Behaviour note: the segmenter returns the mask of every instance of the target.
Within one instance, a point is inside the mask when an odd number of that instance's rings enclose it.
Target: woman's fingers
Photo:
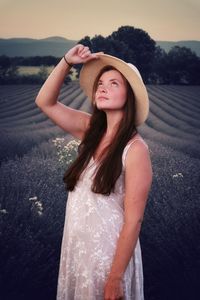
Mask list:
[[[85,46],[81,44],[78,44],[74,47],[77,48],[78,52],[78,54],[83,50]]]
[[[84,57],[86,58],[83,58],[83,63],[85,63],[93,59],[98,59],[101,54],[104,54],[104,52],[100,52],[92,53],[91,52]]]
[[[78,55],[81,57],[85,55],[86,52],[90,51],[89,48],[90,47],[84,46],[82,48],[81,46],[78,52]]]
[[[78,44],[75,46],[67,52],[66,57],[66,58],[71,64],[84,63],[85,63],[90,60],[98,58],[100,54],[103,54],[103,52],[101,52],[91,53],[91,51],[88,46],[85,46],[81,44]]]
[[[85,51],[81,53],[81,57],[84,58],[85,58],[91,54],[91,51],[89,50],[85,50]]]
[[[78,54],[82,57],[86,57],[86,56],[91,54],[91,51],[88,46],[83,46],[85,47],[81,48]],[[97,57],[99,54],[103,54],[105,53],[101,51],[101,52],[92,53],[93,55],[93,57]]]
[[[87,55],[84,60],[83,63],[85,63],[93,59],[98,59],[98,57],[95,53],[91,53]]]

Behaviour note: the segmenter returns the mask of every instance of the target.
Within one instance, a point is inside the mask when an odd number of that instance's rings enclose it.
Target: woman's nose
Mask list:
[[[108,90],[106,86],[102,84],[102,85],[99,86],[99,91],[103,92],[101,91],[106,92],[108,91],[106,90]]]

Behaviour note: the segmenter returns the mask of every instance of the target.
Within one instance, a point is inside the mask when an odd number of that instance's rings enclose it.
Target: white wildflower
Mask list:
[[[180,173],[177,173],[171,176],[174,178],[179,177],[183,177],[183,174],[179,172]]]
[[[30,201],[36,201],[37,200],[37,196],[29,198]]]
[[[0,212],[2,214],[7,214],[8,213],[6,209],[1,209]]]
[[[30,198],[29,197],[29,201],[33,201],[32,208],[30,209],[35,209],[38,214],[38,215],[42,215],[43,213],[43,206],[41,201],[39,201],[37,196],[35,196]]]
[[[63,138],[57,138],[53,140],[52,140],[54,144],[56,147],[58,156],[58,160],[61,164],[69,166],[67,165],[69,165],[74,161],[77,156],[78,152],[78,147],[80,143],[80,141],[78,140],[72,140],[66,144],[65,143],[65,139]]]

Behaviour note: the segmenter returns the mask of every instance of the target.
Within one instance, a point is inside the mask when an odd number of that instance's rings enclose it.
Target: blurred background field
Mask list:
[[[46,74],[44,75],[47,76],[51,73],[54,68],[54,66],[47,66],[44,65],[40,66],[18,66],[18,72],[19,76],[28,75],[37,75],[41,73],[41,72]],[[71,79],[74,80],[76,79],[76,70],[74,69],[72,69],[70,76]]]
[[[21,75],[30,74],[28,75],[33,74],[38,74],[39,70],[40,72],[40,67],[34,66],[20,66],[19,69],[19,74]],[[50,74],[54,67],[55,66],[49,66],[51,67],[46,66],[47,73]]]
[[[0,149],[0,263],[0,294],[2,300],[11,299],[55,299],[59,263],[59,259],[67,196],[62,179],[65,170],[68,166],[69,158],[66,146],[74,139],[45,116],[36,105],[34,101],[41,85],[18,85],[0,86],[0,134],[1,138]],[[149,85],[147,87],[150,99],[150,112],[148,120],[137,129],[149,145],[153,166],[154,176],[141,234],[141,243],[144,267],[145,300],[200,300],[199,280],[200,272],[200,244],[199,240],[200,224],[200,213],[199,209],[200,193],[200,86],[164,85]],[[74,108],[90,112],[90,104],[80,88],[78,81],[74,80],[62,86],[59,97],[59,101]],[[75,158],[75,151],[71,156]]]

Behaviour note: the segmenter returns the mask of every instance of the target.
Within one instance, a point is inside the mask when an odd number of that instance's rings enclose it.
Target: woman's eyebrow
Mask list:
[[[123,84],[123,80],[119,78],[120,79],[114,78],[110,79],[109,81],[113,82],[111,81],[116,81],[121,84]]]
[[[116,78],[112,78],[108,80],[111,81],[116,81],[120,82],[122,81]],[[104,81],[100,79],[98,82],[102,82]]]
[[[112,78],[112,79],[109,80],[111,81],[120,81],[120,80],[116,78]]]

